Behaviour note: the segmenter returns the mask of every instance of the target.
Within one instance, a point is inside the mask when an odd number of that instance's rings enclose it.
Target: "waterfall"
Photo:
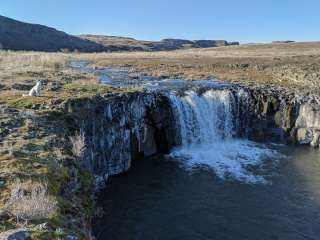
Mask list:
[[[246,135],[242,133],[246,128],[246,122],[249,103],[249,97],[245,91],[241,90],[234,92],[230,90],[212,89],[200,94],[190,90],[185,92],[181,97],[173,92],[169,96],[170,103],[174,118],[174,127],[177,147],[173,149],[169,157],[179,161],[186,168],[192,170],[200,166],[204,166],[214,170],[217,176],[224,179],[230,179],[242,181],[248,183],[266,183],[267,181],[264,177],[250,170],[253,166],[256,170],[265,160],[278,153],[261,144],[255,143],[238,137]]]
[[[181,146],[186,147],[192,145],[199,144],[212,143],[226,139],[230,139],[235,133],[236,123],[235,107],[236,101],[231,91],[227,90],[210,90],[199,96],[195,91],[187,91],[184,96],[180,97],[174,94],[169,95],[173,112],[174,113],[178,142]]]

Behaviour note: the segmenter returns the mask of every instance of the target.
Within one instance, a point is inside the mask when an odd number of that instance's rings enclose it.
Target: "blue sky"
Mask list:
[[[225,39],[230,41],[251,42],[268,42],[274,40],[289,40],[305,41],[320,40],[320,0],[195,0],[160,0],[92,0],[88,1],[82,0],[0,0],[0,14],[9,17],[28,22],[44,24],[72,34],[86,33],[127,36],[139,39],[154,40],[165,38],[208,39]]]

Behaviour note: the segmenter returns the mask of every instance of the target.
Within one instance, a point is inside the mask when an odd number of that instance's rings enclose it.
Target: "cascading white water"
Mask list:
[[[179,96],[173,93],[169,96],[175,120],[176,136],[177,147],[169,155],[175,159],[183,160],[184,165],[190,169],[200,165],[209,167],[214,170],[219,177],[239,180],[249,183],[265,182],[264,178],[248,170],[248,167],[257,166],[264,162],[265,159],[277,153],[275,151],[268,149],[264,146],[244,139],[236,139],[236,134],[240,128],[243,129],[240,118],[245,118],[241,114],[240,109],[246,106],[239,106],[242,104],[248,104],[247,95],[243,92],[239,92],[235,94],[230,90],[209,90],[200,95],[193,91],[186,91],[183,96]]]
[[[234,125],[233,106],[235,105],[235,101],[230,91],[224,90],[218,91],[210,90],[199,96],[193,91],[187,91],[183,97],[179,97],[175,95],[170,95],[170,97],[176,120],[177,126],[181,130],[177,131],[180,133],[181,146],[185,147],[196,144],[213,143],[225,139],[230,139],[233,135],[235,126]]]

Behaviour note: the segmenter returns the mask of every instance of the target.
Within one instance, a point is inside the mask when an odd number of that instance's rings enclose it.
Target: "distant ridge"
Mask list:
[[[97,35],[84,35],[74,36],[47,26],[36,24],[32,24],[19,21],[6,17],[0,15],[0,49],[9,50],[40,51],[50,52],[67,51],[92,52],[103,52],[126,51],[166,51],[191,48],[204,48],[234,45],[239,45],[239,42],[228,42],[224,40],[197,40],[193,41],[181,39],[164,39],[160,41],[140,41],[133,38],[109,36]]]
[[[286,40],[282,41],[272,41],[272,44],[278,44],[289,43],[293,43],[296,41],[290,40]]]
[[[94,42],[98,43],[106,47],[120,48],[121,50],[128,51],[166,51],[182,49],[195,48],[205,48],[225,46],[235,45],[239,45],[239,42],[228,42],[224,40],[196,40],[174,39],[170,38],[159,41],[145,41],[137,40],[133,38],[121,37],[110,36],[98,35],[79,35],[80,38]]]
[[[0,16],[0,44],[2,47],[2,49],[9,50],[44,51],[53,52],[60,51],[63,49],[68,49],[69,51],[73,51],[77,50],[83,52],[92,52],[97,51],[97,52],[106,50],[105,47],[93,42],[76,37],[46,26],[35,24],[31,24],[18,21],[2,16]]]

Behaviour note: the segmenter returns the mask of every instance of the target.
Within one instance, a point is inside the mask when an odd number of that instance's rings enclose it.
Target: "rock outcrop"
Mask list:
[[[132,160],[141,157],[145,157],[160,153],[167,153],[173,144],[173,140],[171,128],[171,113],[166,98],[160,95],[153,93],[131,93],[126,95],[114,96],[96,97],[92,99],[76,100],[71,100],[66,103],[65,107],[68,112],[73,114],[78,124],[85,134],[87,150],[86,151],[86,166],[93,173],[98,175],[105,174],[112,175],[124,172],[130,168]]]
[[[148,92],[142,91],[118,95],[107,95],[88,98],[69,100],[64,105],[65,110],[73,116],[79,129],[84,132],[86,141],[86,167],[94,174],[100,176],[108,176],[125,172],[129,169],[133,160],[161,153],[167,153],[178,144],[174,123],[174,110],[170,104],[170,100],[166,92]],[[253,140],[264,141],[277,141],[295,144],[309,144],[315,147],[319,146],[320,134],[320,105],[316,96],[310,95],[300,96],[298,93],[275,88],[263,87],[248,88],[237,85],[226,85],[221,88],[227,88],[233,93],[235,124],[236,128],[233,135],[241,137],[246,136]],[[195,91],[199,94],[206,93],[210,88],[195,87]]]
[[[239,42],[229,42],[225,40],[196,40],[176,39],[170,38],[159,41],[146,41],[138,40],[131,38],[120,37],[99,35],[79,35],[80,38],[95,42],[102,45],[106,47],[111,51],[169,51],[181,49],[198,48],[208,48],[226,46],[235,45],[239,45]]]
[[[271,139],[288,143],[305,144],[310,144],[315,147],[319,146],[320,120],[320,103],[319,98],[315,95],[307,95],[293,91],[289,91],[281,88],[258,87],[251,90],[251,110],[250,114],[251,124],[251,128],[249,129],[250,135],[253,139],[266,140]]]

